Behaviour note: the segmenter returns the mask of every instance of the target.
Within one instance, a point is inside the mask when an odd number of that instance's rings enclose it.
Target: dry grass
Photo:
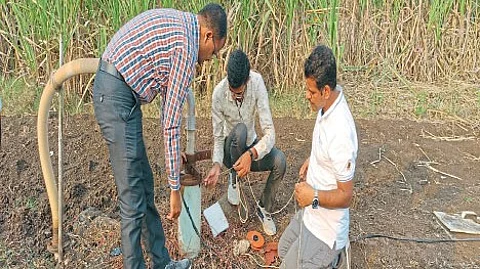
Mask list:
[[[352,109],[353,114],[360,118],[404,118],[421,120],[442,121],[458,121],[469,124],[473,124],[480,120],[480,105],[479,101],[480,85],[467,83],[460,81],[450,81],[440,84],[436,84],[425,82],[410,82],[406,83],[398,82],[381,82],[361,80],[357,81],[350,80],[345,82],[345,92]]]
[[[255,69],[262,73],[273,97],[272,108],[277,116],[289,115],[296,117],[311,117],[303,102],[303,61],[315,44],[325,43],[332,47],[338,58],[339,69],[350,100],[358,117],[403,117],[432,119],[459,118],[471,121],[477,120],[480,103],[480,49],[479,1],[468,0],[428,1],[365,0],[351,1],[300,0],[259,2],[245,1],[220,1],[227,9],[229,21],[229,38],[220,58],[199,68],[193,87],[198,94],[199,115],[209,116],[209,99],[214,86],[225,76],[225,62],[233,48],[241,47],[247,52]],[[65,61],[83,57],[99,57],[110,38],[123,23],[143,10],[158,6],[179,8],[196,12],[204,5],[198,1],[158,1],[142,0],[140,5],[134,0],[118,2],[108,0],[98,1],[87,0],[60,6],[56,0],[51,10],[45,11],[48,0],[29,1],[7,1],[0,6],[0,72],[2,76],[2,98],[7,94],[9,81],[24,77],[28,88],[23,91],[28,96],[42,88],[49,75],[58,65],[60,36],[64,37]],[[65,85],[67,109],[70,113],[88,112],[91,93],[91,76],[84,76]],[[157,106],[147,108],[149,115],[159,115]],[[7,107],[5,114],[18,114]],[[25,109],[24,113],[31,113],[34,109]]]

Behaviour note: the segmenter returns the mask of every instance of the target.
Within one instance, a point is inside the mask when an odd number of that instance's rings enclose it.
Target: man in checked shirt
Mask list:
[[[160,217],[154,203],[154,187],[153,176],[144,145],[142,130],[142,112],[139,106],[143,103],[149,103],[159,94],[162,99],[162,108],[161,119],[163,127],[166,166],[170,191],[170,210],[167,219],[177,219],[181,210],[180,185],[179,181],[181,160],[180,143],[180,131],[182,116],[182,110],[195,70],[195,64],[210,60],[224,46],[226,39],[227,20],[224,9],[217,4],[207,4],[197,15],[172,9],[155,9],[143,12],[122,26],[109,43],[101,58],[94,85],[93,95],[95,115],[108,146],[120,205],[122,251],[124,268],[146,268],[140,241],[143,236],[145,246],[151,257],[153,268],[191,268],[191,262],[187,259],[177,262],[171,260],[165,245],[165,237]]]
[[[215,88],[213,93],[212,116],[214,142],[213,161],[213,166],[204,181],[206,185],[215,185],[218,180],[222,164],[231,170],[229,174],[228,201],[233,205],[239,205],[240,194],[237,184],[237,176],[242,179],[251,171],[270,171],[263,194],[256,205],[256,213],[267,235],[276,235],[276,226],[271,216],[275,203],[275,199],[279,184],[283,178],[286,170],[286,159],[284,153],[275,147],[275,131],[269,106],[268,94],[262,76],[258,73],[250,70],[250,64],[246,54],[240,50],[236,50],[231,53],[227,67],[227,76]],[[264,137],[259,138],[255,131],[255,118],[257,114]]]

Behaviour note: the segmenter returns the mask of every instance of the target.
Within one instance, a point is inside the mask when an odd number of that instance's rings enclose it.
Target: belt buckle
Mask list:
[[[102,60],[101,63],[100,69],[105,72],[113,76],[123,80],[123,78],[114,65],[106,61]]]

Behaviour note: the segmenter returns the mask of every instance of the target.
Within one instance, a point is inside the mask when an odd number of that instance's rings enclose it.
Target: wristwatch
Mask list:
[[[254,159],[254,154],[252,150],[251,149],[250,147],[248,150],[248,151],[252,160]]]
[[[314,197],[312,203],[312,209],[318,209],[319,205],[318,194],[318,190],[315,189],[314,192]]]

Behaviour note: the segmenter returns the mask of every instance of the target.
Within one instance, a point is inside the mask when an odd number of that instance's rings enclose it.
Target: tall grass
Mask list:
[[[406,85],[410,82],[446,82],[457,80],[473,84],[480,82],[480,5],[478,0],[419,0],[411,1],[389,0],[271,0],[259,1],[243,0],[239,1],[221,0],[221,4],[226,7],[229,18],[228,41],[220,59],[202,66],[193,86],[208,97],[214,85],[225,75],[225,60],[233,48],[240,47],[248,53],[254,68],[263,74],[267,84],[274,94],[298,95],[303,87],[302,72],[304,60],[315,44],[326,43],[334,50],[341,73],[351,78],[381,81],[387,83],[400,82]],[[209,0],[126,0],[122,1],[110,0],[53,1],[45,0],[2,0],[0,4],[0,74],[8,80],[21,76],[34,88],[43,85],[52,71],[58,66],[58,37],[63,36],[66,61],[82,57],[99,57],[115,32],[128,20],[145,10],[157,7],[169,7],[198,12]],[[67,85],[67,99],[89,101],[88,76]]]

